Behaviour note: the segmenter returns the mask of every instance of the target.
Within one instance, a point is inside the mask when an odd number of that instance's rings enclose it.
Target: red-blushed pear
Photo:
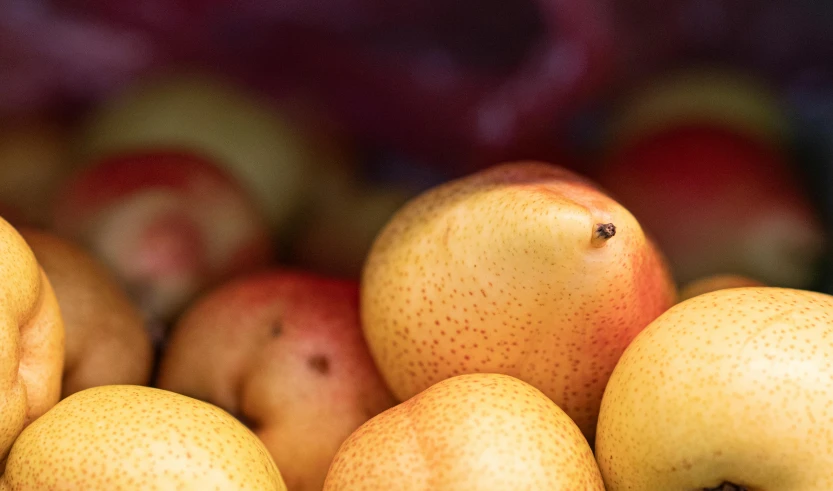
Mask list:
[[[751,277],[772,286],[807,288],[813,285],[829,240],[818,212],[814,207],[800,181],[797,167],[781,147],[768,141],[754,139],[716,124],[691,123],[668,127],[620,147],[605,156],[595,177],[621,203],[629,209],[656,241],[668,260],[675,279],[682,284],[713,274],[737,274]]]
[[[65,357],[64,338],[64,325],[59,306],[50,282],[31,250],[19,232],[0,217],[0,310],[0,409],[0,472],[2,472],[10,447],[23,429],[60,401],[61,377]]]
[[[274,249],[265,220],[249,197],[233,178],[208,158],[194,153],[159,149],[111,156],[86,166],[64,184],[56,200],[51,230],[75,240],[105,263],[154,325],[164,325],[174,318],[200,292],[232,276],[254,270],[272,261]],[[154,332],[157,339],[161,332]]]
[[[833,489],[833,448],[829,426],[833,415],[833,296],[815,292],[771,287],[746,287],[719,290],[699,295],[675,305],[648,326],[627,348],[610,378],[602,400],[595,451],[607,491],[675,490],[688,491],[820,491]]]
[[[309,491],[320,490],[332,459],[341,443],[367,419],[394,405],[395,401],[382,380],[367,349],[359,323],[357,282],[314,275],[304,271],[282,269],[265,271],[228,282],[202,297],[186,311],[172,331],[160,363],[157,386],[219,405],[246,422],[263,441],[277,463],[290,491]]]
[[[730,274],[715,274],[692,281],[682,286],[679,291],[678,297],[678,301],[683,301],[698,295],[723,289],[756,286],[769,286],[759,281],[742,275]]]
[[[18,230],[35,255],[53,286],[65,325],[65,360],[61,394],[62,398],[84,389],[97,386],[117,384],[147,385],[150,381],[153,358],[151,341],[140,312],[107,268],[86,250],[75,242],[38,228],[23,227]]]
[[[558,491],[563,490],[604,491],[602,479],[589,445],[578,427],[561,409],[534,387],[513,377],[500,374],[465,374],[444,380],[375,417],[355,431],[341,446],[328,473],[324,491],[374,491],[387,489],[405,491],[448,491],[539,490]]]
[[[587,179],[560,166],[537,162],[508,162],[443,184],[418,195],[398,211],[379,234],[368,256],[362,278],[362,324],[371,352],[388,384],[401,401],[450,376],[476,372],[494,372],[515,376],[543,391],[573,419],[592,443],[599,404],[607,379],[623,350],[638,332],[676,301],[676,290],[660,253],[645,235],[635,217]]]
[[[103,101],[80,126],[79,136],[74,140],[78,158],[86,162],[95,161],[107,156],[158,148],[171,148],[196,152],[209,156],[239,181],[267,221],[270,231],[281,239],[295,214],[301,211],[308,196],[318,192],[318,169],[322,162],[332,160],[351,165],[348,144],[338,129],[332,124],[326,111],[311,103],[304,93],[287,93],[284,101],[271,100],[232,79],[203,71],[176,70],[141,77],[122,91]]]

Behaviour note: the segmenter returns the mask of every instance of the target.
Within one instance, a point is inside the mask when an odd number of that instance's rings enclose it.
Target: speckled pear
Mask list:
[[[631,214],[589,180],[562,167],[540,162],[508,162],[441,185],[412,199],[394,215],[375,240],[363,270],[361,300],[363,327],[371,352],[388,384],[401,401],[444,379],[465,373],[492,372],[514,376],[537,387],[564,410],[592,442],[602,391],[617,360],[633,336],[675,302],[675,286],[662,257]]]
[[[407,401],[375,417],[355,431],[342,445],[331,466],[323,491],[460,491],[532,490],[563,491],[571,490],[604,491],[602,480],[589,445],[576,425],[563,411],[537,389],[515,378],[499,374],[468,374],[450,378],[438,383]]]
[[[604,395],[598,425],[596,454],[608,491],[678,490],[686,491],[823,491],[833,489],[833,439],[830,432],[833,410],[833,296],[815,292],[769,287],[742,287],[704,293],[677,304],[649,325],[629,346],[615,368]]]
[[[124,489],[151,491],[163,490],[286,491],[283,479],[265,447],[250,430],[229,414],[216,406],[172,392],[143,386],[111,385],[90,388],[75,393],[64,399],[26,428],[15,442],[10,453],[5,474],[0,479],[0,490],[105,491]]]

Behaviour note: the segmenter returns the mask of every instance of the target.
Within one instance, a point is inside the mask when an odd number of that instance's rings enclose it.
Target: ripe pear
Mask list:
[[[730,273],[753,277],[769,285],[796,288],[808,288],[815,283],[829,242],[820,212],[810,200],[790,154],[769,141],[757,140],[721,125],[691,123],[669,127],[616,149],[604,157],[595,177],[621,203],[633,213],[667,257],[675,279],[683,284],[708,275]]]
[[[562,167],[540,162],[508,162],[435,187],[411,200],[393,216],[372,245],[362,277],[362,322],[369,347],[386,381],[400,401],[411,397],[444,379],[464,373],[491,372],[512,375],[540,389],[576,422],[592,443],[599,404],[607,379],[622,351],[638,332],[676,301],[676,290],[663,258],[632,215],[590,181]]]
[[[746,276],[734,274],[715,274],[694,280],[682,286],[679,291],[678,297],[678,301],[682,301],[692,297],[713,291],[730,288],[735,288],[753,286],[768,286],[760,281]]]
[[[164,147],[201,153],[214,159],[241,182],[266,218],[273,232],[279,235],[312,188],[314,169],[319,160],[344,158],[340,144],[329,138],[330,129],[313,117],[308,117],[295,98],[281,104],[268,100],[229,79],[194,71],[178,71],[170,73],[144,77],[100,104],[82,125],[75,150],[82,161],[89,161],[124,152]]]
[[[608,491],[633,490],[690,490],[819,491],[833,489],[833,448],[829,431],[833,401],[833,379],[830,360],[833,356],[833,296],[815,292],[771,287],[745,287],[708,292],[675,305],[647,327],[628,347],[615,369],[604,394],[598,425],[596,454]]]
[[[65,359],[61,396],[65,397],[86,388],[103,385],[122,384],[147,385],[150,381],[153,358],[151,340],[140,311],[104,264],[76,242],[42,229],[25,227],[18,229],[44,270],[53,287],[61,310],[66,332]]]
[[[10,453],[5,474],[0,479],[0,490],[30,489],[73,490],[80,489],[91,490],[131,489],[154,490],[183,489],[198,491],[211,489],[234,490],[287,490],[278,469],[261,442],[242,424],[220,408],[179,394],[145,386],[112,385],[85,389],[64,399],[20,434]]]
[[[290,491],[320,491],[330,464],[340,444],[365,421],[395,404],[367,349],[359,322],[358,282],[281,269],[264,271],[229,281],[203,296],[188,309],[172,329],[160,363],[157,386],[204,400],[224,408],[246,423],[265,444],[278,465]]]
[[[229,277],[256,269],[272,261],[275,249],[265,218],[237,180],[211,158],[192,152],[156,149],[112,155],[82,168],[63,184],[56,199],[51,229],[78,242],[108,267],[148,319],[148,326],[167,326],[199,293]],[[158,341],[164,329],[152,329],[153,339]]]
[[[508,489],[551,490],[604,490],[602,480],[589,445],[576,425],[561,409],[536,388],[511,376],[484,373],[460,375],[442,381],[365,423],[342,444],[329,471],[324,487],[324,491],[372,491],[386,489],[406,491],[452,490],[487,491]]]
[[[19,232],[6,221],[0,217],[0,376],[0,465],[1,469],[12,443],[24,428],[39,417],[59,401],[61,390],[61,379],[65,353],[64,325],[59,306],[50,282],[31,250]]]

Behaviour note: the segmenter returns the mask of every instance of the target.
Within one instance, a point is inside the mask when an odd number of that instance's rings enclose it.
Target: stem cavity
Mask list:
[[[616,226],[612,223],[608,223],[604,224],[600,223],[595,225],[593,234],[591,240],[591,245],[594,247],[601,247],[611,238],[616,234]]]

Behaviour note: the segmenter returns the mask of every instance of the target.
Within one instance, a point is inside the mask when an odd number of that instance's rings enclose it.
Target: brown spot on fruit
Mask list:
[[[330,371],[330,361],[326,356],[322,355],[316,355],[309,358],[308,365],[314,370],[319,373],[323,375],[327,375]]]

